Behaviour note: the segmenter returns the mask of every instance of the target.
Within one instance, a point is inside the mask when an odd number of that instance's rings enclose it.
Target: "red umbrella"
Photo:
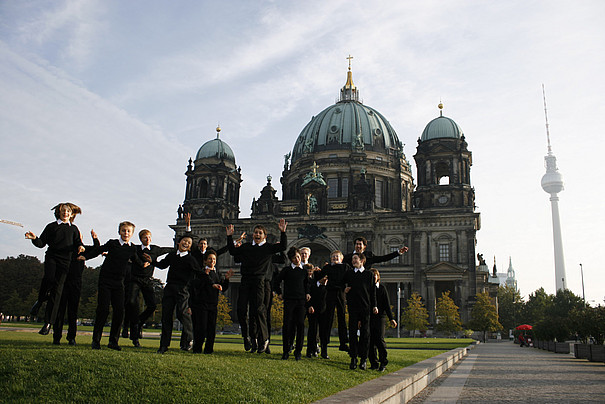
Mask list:
[[[533,327],[532,326],[527,324],[523,324],[523,325],[518,326],[517,325],[516,330],[532,330]]]

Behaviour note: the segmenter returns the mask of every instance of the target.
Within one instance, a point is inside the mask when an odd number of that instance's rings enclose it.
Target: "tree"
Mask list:
[[[424,331],[428,328],[428,312],[425,307],[420,295],[418,293],[414,292],[407,301],[407,306],[404,310],[402,315],[401,322],[407,330],[414,331],[413,335],[415,336],[415,330]]]
[[[535,325],[546,318],[548,307],[552,304],[553,296],[546,293],[543,287],[528,296],[529,298],[523,309],[520,323],[524,323],[532,325]]]
[[[230,312],[231,312],[231,307],[228,299],[224,294],[219,294],[219,298],[217,310],[217,325],[221,331],[227,326],[231,325],[232,323]]]
[[[459,311],[458,307],[450,296],[450,291],[442,292],[442,296],[438,300],[436,306],[436,314],[437,322],[436,326],[437,330],[449,333],[453,333],[462,329]]]
[[[499,321],[502,325],[504,330],[510,330],[521,324],[522,315],[524,307],[524,303],[519,291],[514,288],[507,286],[500,286],[498,289],[498,309]]]
[[[585,306],[583,299],[567,290],[558,290],[555,296],[549,295],[550,298],[545,310],[544,318],[537,322],[534,328],[534,334],[538,339],[547,340],[555,340],[562,342],[568,339],[576,332],[581,332],[576,327],[579,325],[576,318],[572,317],[572,313],[577,313],[583,310]]]
[[[43,276],[43,264],[39,261],[37,257],[22,255],[15,257],[8,257],[5,259],[0,259],[0,312],[9,313],[4,304],[14,291],[25,305],[31,307],[35,300],[27,302],[25,300],[32,289],[37,289]],[[26,311],[23,315],[27,315]]]
[[[283,326],[283,300],[279,298],[275,298],[271,307],[271,329],[275,331],[280,330]]]
[[[490,298],[487,292],[485,292],[476,294],[476,302],[472,309],[471,315],[472,319],[470,323],[472,328],[479,331],[483,331],[483,341],[486,342],[486,335],[488,331],[492,332],[502,329],[502,325],[498,322],[498,313],[495,305],[490,300]]]

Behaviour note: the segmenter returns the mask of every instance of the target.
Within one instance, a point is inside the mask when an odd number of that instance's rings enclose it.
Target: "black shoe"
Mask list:
[[[77,345],[76,344],[75,339],[68,339],[68,345],[73,346]]]
[[[38,301],[36,301],[31,308],[30,311],[31,316],[35,317],[37,316],[42,303]]]
[[[289,358],[289,354],[288,352],[284,352],[282,355],[281,359],[283,360],[287,360]]]
[[[293,343],[290,347],[289,352],[290,353],[292,353],[294,350],[294,345]]]
[[[138,339],[134,339],[133,341],[132,339],[133,346],[138,348],[139,347],[141,346],[139,341]]]
[[[53,340],[53,345],[60,345],[60,340]]]
[[[270,347],[268,344],[265,350],[265,353],[268,354],[270,354],[271,353],[270,348]]]
[[[168,350],[168,348],[164,346],[160,346],[160,347],[157,352],[159,354],[163,354],[167,352]]]
[[[208,351],[204,350],[203,353],[206,354],[211,354],[214,352],[212,351]]]
[[[257,351],[258,349],[257,340],[252,338],[250,348],[250,352],[253,353]]]
[[[323,359],[329,360],[330,358],[327,353],[322,353],[321,356],[322,360]]]
[[[269,341],[268,339],[263,342],[264,343],[259,344],[257,353],[262,353],[266,351],[266,350],[269,345]]]
[[[381,364],[378,368],[378,370],[377,368],[378,372],[384,372],[386,368],[386,365]]]
[[[349,352],[349,348],[346,344],[344,345],[340,345],[339,349],[340,351]]]
[[[92,341],[92,342],[91,346],[93,350],[100,350],[101,348],[100,343],[96,341]]]
[[[367,363],[365,359],[362,359],[360,362],[359,367],[360,369],[365,371],[367,368]]]
[[[190,351],[192,349],[192,345],[190,343],[189,345],[185,345],[180,347],[181,350],[184,351]]]
[[[377,370],[379,368],[379,364],[377,363],[371,363],[370,370]]]
[[[251,349],[251,344],[250,339],[246,337],[245,339],[244,337],[244,347],[245,351],[250,351]]]
[[[38,333],[41,335],[48,335],[50,331],[51,327],[51,324],[49,323],[45,323],[41,329],[40,329]]]
[[[110,349],[117,351],[121,351],[121,347],[116,343],[111,343],[111,342],[106,346]]]
[[[308,358],[312,358],[313,357],[311,353],[309,352],[307,352],[306,357]]]
[[[144,323],[139,323],[138,330],[138,335],[139,333],[138,337],[139,339],[143,339],[143,329]]]
[[[357,358],[351,358],[350,367],[351,370],[353,370],[357,368]]]
[[[301,354],[299,353],[297,354],[295,354],[295,360],[297,361],[301,360]]]

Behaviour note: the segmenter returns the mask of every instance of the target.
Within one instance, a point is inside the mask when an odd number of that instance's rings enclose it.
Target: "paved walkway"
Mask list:
[[[510,342],[479,344],[458,364],[439,378],[410,401],[411,404],[428,403],[494,403],[507,402],[530,403],[605,403],[605,364],[576,359],[570,354],[558,354],[534,348],[522,348]]]

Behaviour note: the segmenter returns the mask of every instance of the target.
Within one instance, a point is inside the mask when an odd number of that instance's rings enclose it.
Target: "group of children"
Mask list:
[[[126,313],[132,344],[138,348],[143,325],[156,308],[153,283],[154,268],[169,268],[162,298],[162,330],[158,352],[162,354],[169,349],[172,333],[174,312],[183,326],[180,342],[181,350],[209,354],[213,352],[219,294],[227,289],[233,270],[223,276],[216,267],[217,256],[228,251],[240,265],[241,279],[237,309],[246,351],[269,353],[271,297],[277,293],[284,301],[283,351],[282,359],[287,359],[293,350],[296,361],[302,358],[305,315],[309,321],[307,357],[318,356],[329,360],[328,349],[335,309],[337,313],[340,349],[348,352],[351,358],[350,369],[359,368],[365,370],[369,358],[372,369],[384,370],[388,362],[384,337],[385,315],[395,327],[387,293],[375,268],[365,269],[375,263],[388,261],[407,251],[407,246],[384,256],[375,256],[366,250],[367,242],[362,236],[355,240],[355,252],[345,256],[339,251],[333,251],[330,262],[321,269],[308,263],[311,249],[291,247],[287,254],[290,263],[278,272],[274,271],[276,259],[287,249],[286,220],[279,220],[280,242],[267,243],[267,230],[260,224],[254,228],[251,242],[242,243],[246,233],[233,241],[234,225],[226,227],[227,245],[219,250],[209,248],[204,238],[197,245],[189,233],[179,238],[176,249],[151,245],[151,231],[139,231],[140,246],[131,243],[136,226],[127,220],[118,225],[119,238],[110,240],[102,245],[92,230],[93,245],[84,246],[79,230],[72,222],[82,209],[71,203],[61,203],[53,208],[56,220],[48,224],[40,236],[27,232],[25,237],[38,247],[48,246],[39,296],[30,313],[36,317],[43,302],[47,302],[44,324],[39,333],[46,336],[53,325],[53,343],[60,344],[64,314],[67,308],[69,327],[67,338],[69,345],[75,345],[77,312],[84,261],[103,254],[105,258],[99,274],[97,307],[91,349],[99,350],[103,329],[111,306],[113,310],[108,348],[119,351],[120,330]],[[139,294],[143,295],[146,308],[139,314]],[[349,311],[348,331],[345,323],[345,301]],[[186,216],[188,231],[190,218]]]

